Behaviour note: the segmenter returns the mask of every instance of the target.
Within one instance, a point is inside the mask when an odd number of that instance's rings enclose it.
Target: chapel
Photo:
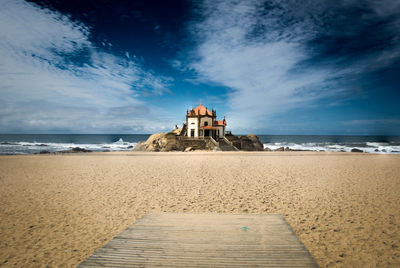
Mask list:
[[[187,132],[187,136],[192,138],[211,137],[215,139],[219,139],[225,137],[225,129],[227,124],[225,119],[218,121],[217,119],[216,112],[213,108],[211,111],[201,104],[199,106],[190,110],[187,110],[186,119]]]

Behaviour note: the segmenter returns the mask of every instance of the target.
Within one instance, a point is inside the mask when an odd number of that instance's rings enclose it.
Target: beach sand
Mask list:
[[[186,212],[249,213],[282,213],[321,267],[342,266],[353,267],[400,266],[400,155],[387,155],[348,153],[300,152],[197,153],[100,153],[52,155],[0,156],[0,267],[74,267],[120,232],[150,211]]]

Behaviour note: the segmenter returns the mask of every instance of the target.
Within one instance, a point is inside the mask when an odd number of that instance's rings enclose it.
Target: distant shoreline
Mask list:
[[[97,134],[93,135],[89,134],[26,134],[22,135],[18,134],[0,134],[0,155],[15,154],[29,154],[40,153],[40,151],[46,151],[53,152],[67,150],[77,147],[97,152],[104,151],[130,151],[141,141],[145,141],[150,135],[135,134],[131,135],[127,134]],[[344,150],[349,152],[354,148],[365,151],[369,153],[396,154],[400,153],[400,136],[343,136],[338,135],[334,136],[328,135],[258,135],[258,136],[264,147],[273,150],[283,147],[288,147],[292,150],[331,151],[339,151]]]

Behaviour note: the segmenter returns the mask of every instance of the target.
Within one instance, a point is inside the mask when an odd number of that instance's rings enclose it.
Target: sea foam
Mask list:
[[[109,143],[92,144],[88,143],[83,144],[75,143],[56,143],[34,142],[4,142],[0,143],[0,154],[29,154],[40,153],[41,151],[54,152],[66,151],[71,149],[77,147],[96,152],[117,151],[130,151],[136,146],[137,142],[125,142],[121,137],[117,142]]]
[[[392,145],[389,143],[367,142],[363,144],[358,143],[353,145],[351,144],[345,144],[323,143],[302,143],[278,142],[273,143],[264,143],[264,148],[268,148],[272,150],[275,150],[281,147],[288,148],[292,150],[307,151],[316,151],[339,152],[351,152],[352,149],[358,149],[364,152],[369,153],[392,154],[400,154],[400,145]]]

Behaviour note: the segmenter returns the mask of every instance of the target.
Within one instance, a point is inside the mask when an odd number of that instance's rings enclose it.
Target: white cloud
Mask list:
[[[297,106],[329,92],[315,92],[315,87],[327,76],[327,71],[321,70],[293,70],[297,65],[307,58],[306,53],[298,40],[305,37],[294,35],[299,25],[282,29],[276,29],[276,20],[281,14],[270,14],[264,18],[259,14],[261,1],[205,1],[202,10],[205,19],[192,27],[199,41],[199,45],[197,49],[197,60],[192,63],[192,67],[204,78],[231,88],[232,92],[228,95],[231,111],[229,115],[231,127],[237,130],[257,128],[269,117]],[[262,33],[257,34],[257,26]],[[273,9],[273,13],[279,12]]]
[[[246,1],[206,0],[198,7],[200,18],[189,25],[189,30],[198,44],[191,62],[191,66],[201,79],[222,85],[231,89],[227,100],[231,110],[228,116],[230,127],[239,132],[250,131],[264,126],[272,117],[276,117],[288,110],[296,108],[304,108],[314,104],[320,99],[343,93],[348,88],[338,83],[341,77],[373,69],[389,64],[388,61],[398,58],[399,54],[388,50],[364,58],[339,69],[334,64],[316,65],[304,64],[311,59],[313,52],[307,43],[320,33],[326,30],[324,23],[326,16],[331,16],[331,3],[327,1],[270,1],[250,0]],[[382,16],[390,12],[381,5],[378,5]],[[340,5],[355,4],[355,1],[345,1]],[[369,0],[365,2],[372,5]]]
[[[0,132],[50,132],[57,131],[80,132],[145,132],[152,131],[156,128],[163,129],[167,121],[173,126],[172,119],[158,120],[159,108],[152,107],[138,98],[144,94],[152,94],[161,95],[168,91],[167,86],[170,80],[166,78],[156,76],[149,71],[145,71],[140,65],[124,57],[118,57],[95,48],[90,39],[90,29],[56,12],[23,1],[3,0],[0,12],[0,103]],[[122,116],[114,112],[125,107],[131,112]],[[136,107],[131,110],[127,107]]]

